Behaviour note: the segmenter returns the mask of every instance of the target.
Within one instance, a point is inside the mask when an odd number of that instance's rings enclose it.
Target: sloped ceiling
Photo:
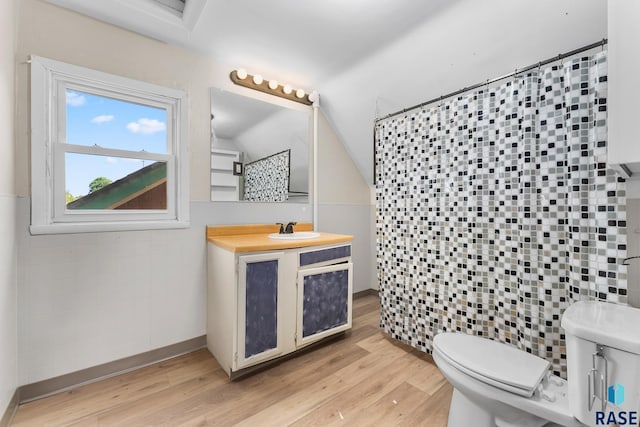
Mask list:
[[[105,0],[89,2],[85,0],[48,0],[54,3],[158,39],[210,55],[214,59],[305,88],[318,90],[321,95],[321,107],[365,178],[372,183],[372,135],[374,119],[469,85],[505,74],[513,70],[605,38],[607,33],[607,3],[601,0],[539,0],[532,2],[505,0],[269,0],[186,0],[184,25],[174,19],[152,13],[154,0]]]

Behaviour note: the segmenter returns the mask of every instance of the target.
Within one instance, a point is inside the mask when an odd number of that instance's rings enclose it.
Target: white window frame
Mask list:
[[[30,230],[32,234],[47,234],[151,229],[184,228],[189,227],[188,129],[188,105],[186,92],[139,81],[32,55],[31,60],[31,225]],[[115,157],[130,157],[167,163],[167,210],[66,210],[65,193],[65,153],[90,154]],[[163,154],[107,148],[103,147],[66,144],[66,93],[67,89],[160,108],[167,111],[167,153]]]

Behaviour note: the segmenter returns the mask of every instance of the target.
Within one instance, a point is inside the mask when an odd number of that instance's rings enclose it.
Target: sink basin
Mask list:
[[[320,236],[320,234],[316,232],[293,232],[295,233],[285,234],[274,233],[267,236],[272,239],[283,240],[298,240],[311,239],[316,238]]]

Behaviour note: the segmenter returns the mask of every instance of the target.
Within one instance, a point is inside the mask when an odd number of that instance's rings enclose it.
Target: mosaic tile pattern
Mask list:
[[[626,268],[619,264],[626,254],[625,182],[606,166],[606,135],[607,78],[606,51],[593,56],[578,58],[512,78],[494,87],[487,87],[379,122],[376,127],[377,268],[382,304],[381,326],[389,335],[424,351],[430,351],[432,336],[441,331],[460,331],[499,340],[549,360],[557,374],[566,376],[564,333],[560,326],[561,315],[571,302],[583,299],[597,299],[626,304]]]
[[[258,202],[282,202],[288,200],[290,171],[290,149],[279,153],[275,154],[245,165],[244,188],[244,200]]]

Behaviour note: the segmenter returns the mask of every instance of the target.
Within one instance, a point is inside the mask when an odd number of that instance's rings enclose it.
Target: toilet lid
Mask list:
[[[453,366],[476,379],[510,392],[529,397],[534,393],[548,369],[550,364],[546,360],[505,344],[480,337],[458,333],[441,333],[434,338],[434,349],[447,359]]]

